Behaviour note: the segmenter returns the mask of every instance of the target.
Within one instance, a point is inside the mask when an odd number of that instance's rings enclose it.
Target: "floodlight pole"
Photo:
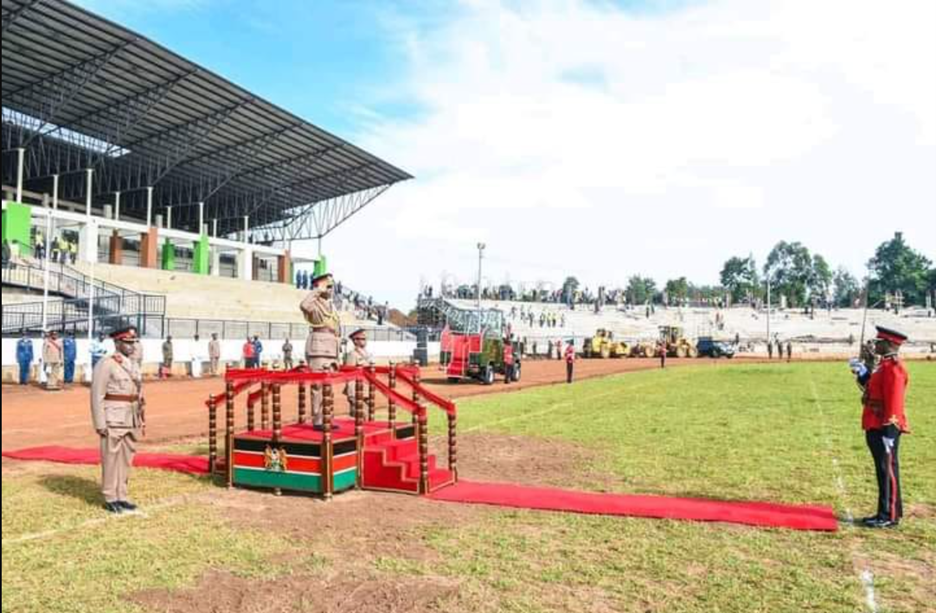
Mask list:
[[[766,319],[767,341],[768,347],[771,342],[770,331],[771,305],[771,287],[770,272],[768,268],[767,275],[767,315]]]
[[[478,315],[479,335],[481,332],[481,313],[482,309],[481,304],[481,293],[482,271],[483,250],[487,247],[484,243],[479,242],[477,245],[478,251],[478,272],[476,293],[477,297],[477,307]]]

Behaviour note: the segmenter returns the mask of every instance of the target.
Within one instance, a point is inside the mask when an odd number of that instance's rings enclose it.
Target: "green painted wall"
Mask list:
[[[318,276],[327,272],[327,259],[323,254],[319,259],[315,261],[313,276]]]
[[[31,214],[29,205],[12,202],[8,202],[2,214],[2,242],[17,243],[20,255],[27,256],[31,254]]]
[[[162,259],[161,266],[163,270],[171,271],[175,271],[175,252],[174,245],[167,239],[163,246],[162,253]]]
[[[210,271],[210,252],[209,239],[207,235],[203,234],[198,241],[194,243],[193,266],[193,272],[199,274],[208,275]]]

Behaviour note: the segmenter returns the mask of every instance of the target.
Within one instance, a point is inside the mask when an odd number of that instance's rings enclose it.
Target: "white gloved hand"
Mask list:
[[[883,437],[882,440],[886,451],[888,455],[891,455],[893,452],[895,442],[894,438]]]
[[[867,372],[867,368],[861,360],[857,358],[851,358],[849,361],[849,368],[856,376],[860,377],[864,376]]]

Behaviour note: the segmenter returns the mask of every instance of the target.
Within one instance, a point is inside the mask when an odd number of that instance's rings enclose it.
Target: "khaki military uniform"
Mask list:
[[[173,345],[171,342],[167,341],[162,344],[163,364],[165,370],[171,371],[174,356]]]
[[[143,345],[142,341],[141,341],[134,344],[133,352],[130,358],[137,366],[138,368],[142,369],[143,360],[144,358],[143,349]]]
[[[301,303],[300,308],[310,326],[310,332],[307,340],[305,352],[309,368],[314,371],[324,371],[337,368],[338,364],[340,329],[340,318],[331,299],[323,297],[321,289],[314,289]],[[321,425],[323,420],[322,409],[322,387],[317,385],[312,387],[312,409],[314,425]]]
[[[57,391],[61,389],[62,381],[63,355],[64,356],[62,339],[55,339],[47,338],[43,345],[43,363],[48,367],[46,389],[53,391]]]
[[[293,358],[293,347],[288,338],[282,347],[283,359],[283,365],[285,369],[292,369],[294,365]]]
[[[119,354],[115,354],[101,360],[94,371],[91,395],[91,411],[94,429],[106,433],[101,436],[102,492],[106,502],[126,501],[129,474],[143,422],[142,406],[143,402],[141,371],[134,361]]]
[[[211,340],[209,343],[209,352],[210,374],[216,377],[219,373],[219,366],[221,351],[220,341],[216,340]]]
[[[365,349],[362,349],[355,346],[352,350],[345,353],[343,362],[345,366],[369,366],[373,361],[372,355]],[[354,416],[355,401],[355,393],[356,387],[354,383],[347,383],[344,388],[344,392],[348,399],[350,408],[351,415]]]

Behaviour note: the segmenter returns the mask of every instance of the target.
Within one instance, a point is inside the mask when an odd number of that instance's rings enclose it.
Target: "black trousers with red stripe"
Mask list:
[[[888,451],[884,443],[884,430],[880,429],[866,430],[866,440],[874,461],[879,494],[877,514],[879,518],[898,521],[903,515],[898,452],[900,439],[899,432],[895,437],[892,451]]]

